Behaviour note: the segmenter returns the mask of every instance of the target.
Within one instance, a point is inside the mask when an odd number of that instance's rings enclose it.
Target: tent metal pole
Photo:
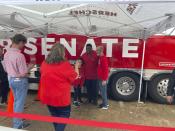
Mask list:
[[[37,27],[30,27],[23,29],[19,30],[20,33],[22,33],[26,32],[30,30],[34,30],[41,28],[45,26],[44,24],[40,25],[37,25]],[[40,29],[40,30],[41,30],[42,29]],[[43,32],[43,31],[42,30],[42,32]]]
[[[142,89],[143,78],[144,66],[144,61],[145,51],[146,41],[145,39],[143,43],[143,47],[142,60],[141,66],[140,79],[139,92],[138,103],[142,102],[141,101],[141,97]]]
[[[136,21],[130,16],[117,4],[116,4],[119,9],[131,20],[135,22],[133,23],[137,23],[137,21]],[[142,28],[144,27],[142,25],[138,23],[138,25]]]
[[[31,28],[33,27],[29,27],[21,30],[22,33],[28,31],[28,30],[32,30],[40,28],[45,26],[45,22],[44,24],[38,25],[36,26],[38,27]],[[65,20],[59,21],[52,23],[54,25],[60,23],[64,23],[66,21],[72,20],[76,18],[73,18],[75,17],[71,18]]]
[[[149,3],[175,3],[175,1],[169,0],[146,0],[148,1],[144,0],[146,1],[140,0],[129,0],[123,1],[119,0],[115,2],[119,4],[123,4],[136,3],[144,4]]]
[[[81,7],[89,5],[87,4],[80,4],[78,5],[77,5],[66,8],[59,10],[48,13],[46,13],[46,15],[47,17],[53,15],[67,11]]]
[[[59,25],[59,27],[57,28],[62,29],[66,29],[72,33],[76,33],[74,32],[82,34],[85,33],[83,31],[79,31],[75,29],[72,29],[68,27],[66,27],[63,25]]]
[[[77,20],[81,26],[85,34],[87,34],[86,28],[84,26],[78,17],[76,17]]]
[[[58,4],[80,4],[85,3],[92,4],[97,3],[95,4],[104,3],[115,3],[122,4],[137,3],[143,4],[150,3],[175,3],[175,1],[169,0],[165,1],[167,0],[151,0],[153,1],[149,0],[109,0],[101,1],[97,0],[91,1],[86,0],[82,1],[78,0],[72,0],[74,1],[69,0],[62,2],[64,1],[61,1],[57,0],[59,1],[54,0],[56,1],[53,0],[53,2],[49,1],[49,3],[45,0],[47,2],[43,2],[45,1],[43,0],[40,2],[33,2],[36,4],[51,4],[49,5]],[[11,0],[7,0],[0,2],[0,5],[9,5],[9,4],[14,5],[27,4],[25,5],[30,4],[31,4],[31,1],[20,1],[18,2],[17,0],[9,1]]]
[[[175,15],[173,14],[171,15],[166,19],[162,21],[159,22],[153,26],[148,28],[148,29],[150,32],[149,36],[150,36],[157,33],[161,33],[167,29],[169,28],[173,28],[174,27],[175,19]]]
[[[146,34],[146,30],[144,30],[143,35],[144,41],[143,42],[143,46],[142,59],[141,66],[140,79],[139,91],[138,102],[138,103],[142,103],[141,100],[142,86],[143,80],[144,66],[145,54],[146,40],[145,38]]]
[[[175,26],[169,34],[169,35],[173,35],[172,34],[175,30]]]
[[[71,18],[60,21],[54,22],[52,24],[64,23],[65,22],[70,21],[75,19],[75,17],[69,17]],[[79,16],[79,18],[82,18],[86,16],[84,16]],[[51,23],[50,20],[49,23]]]
[[[46,45],[47,41],[48,29],[48,23],[45,23],[44,38],[44,39],[45,44],[43,45]],[[48,54],[46,54],[45,57],[46,60]],[[43,47],[45,48],[47,47]]]
[[[45,44],[43,45],[46,45],[47,41],[46,38],[47,40],[47,36],[48,35],[44,34],[44,42]],[[45,59],[46,59],[48,54],[46,56],[45,54]],[[46,48],[47,47],[45,47],[45,48]]]
[[[44,13],[37,11],[25,8],[19,6],[13,5],[5,5],[5,6],[16,9],[23,11],[29,12],[35,14],[39,15],[44,16]]]
[[[21,18],[22,18],[32,26],[35,28],[35,27],[40,31],[42,32],[43,31],[39,28],[37,28],[37,25],[35,25],[26,18],[21,14],[19,12],[19,16],[21,16]]]
[[[92,33],[100,33],[101,32],[110,30],[114,28],[119,28],[126,27],[127,26],[136,28],[137,27],[131,25],[134,25],[145,22],[158,19],[166,17],[167,16],[159,16],[159,17],[148,19],[136,22],[128,24],[123,23],[111,20],[103,18],[98,18],[100,19],[101,19],[111,22],[121,24],[121,26],[113,27],[113,26],[110,28],[102,30],[95,32]],[[90,17],[94,17],[97,18],[99,17],[92,16]]]

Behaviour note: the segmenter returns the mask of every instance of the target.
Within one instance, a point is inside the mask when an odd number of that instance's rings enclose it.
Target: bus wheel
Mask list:
[[[129,72],[121,72],[119,73],[118,73],[113,77],[111,85],[111,91],[112,91],[111,93],[114,99],[118,100],[129,101],[137,100],[138,99],[139,89],[139,82],[140,78],[139,75]]]
[[[152,79],[149,86],[148,91],[150,97],[156,102],[157,102],[161,104],[163,104],[167,103],[166,98],[165,98],[167,94],[167,89],[169,80],[170,74],[161,74],[163,75],[159,75]]]

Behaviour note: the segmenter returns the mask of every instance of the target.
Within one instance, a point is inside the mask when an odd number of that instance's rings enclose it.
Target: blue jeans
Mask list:
[[[28,88],[28,79],[26,78],[9,78],[9,80],[10,88],[12,89],[14,97],[14,112],[17,113],[22,113],[24,110],[24,106],[27,94]],[[24,124],[23,123],[22,119],[14,118],[13,121],[13,128],[22,128],[20,127]]]
[[[107,94],[107,85],[102,85],[102,80],[98,80],[98,85],[99,89],[102,99],[102,106],[106,106],[105,107],[108,105]]]
[[[81,100],[81,87],[79,86],[75,87],[74,88],[74,101],[78,101]]]
[[[58,117],[69,118],[70,117],[71,107],[71,106],[62,107],[58,107],[48,106],[49,111],[53,117]],[[56,131],[64,131],[64,130],[66,126],[66,124],[57,123],[53,123],[55,130]]]
[[[97,81],[98,80],[94,80],[86,79],[85,81],[85,85],[87,89],[87,94],[89,102],[93,101],[96,102],[97,102],[98,94]]]

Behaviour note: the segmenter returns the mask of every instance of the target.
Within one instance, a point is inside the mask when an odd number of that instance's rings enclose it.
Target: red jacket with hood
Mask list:
[[[100,56],[99,58],[97,71],[98,73],[98,79],[101,80],[106,81],[108,78],[109,71],[108,62],[108,58],[107,60],[106,56]]]

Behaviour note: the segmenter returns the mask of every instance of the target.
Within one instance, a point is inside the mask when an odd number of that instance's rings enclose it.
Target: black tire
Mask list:
[[[161,74],[163,75],[159,75],[152,79],[150,82],[148,89],[149,96],[156,102],[162,104],[166,104],[167,102],[165,98],[164,96],[163,98],[162,94],[161,96],[158,90],[158,86],[159,82],[163,81],[161,80],[166,80],[167,79],[168,80],[170,76],[170,74]],[[168,81],[167,82],[168,84]]]
[[[129,72],[121,72],[119,73],[118,73],[114,76],[113,77],[111,83],[111,93],[112,97],[116,100],[131,101],[137,100],[138,99],[139,91],[140,76],[136,74]],[[116,86],[117,82],[121,81],[119,80],[125,77],[127,77],[132,79],[135,84],[135,88],[131,94],[125,95],[121,94],[116,88]]]

